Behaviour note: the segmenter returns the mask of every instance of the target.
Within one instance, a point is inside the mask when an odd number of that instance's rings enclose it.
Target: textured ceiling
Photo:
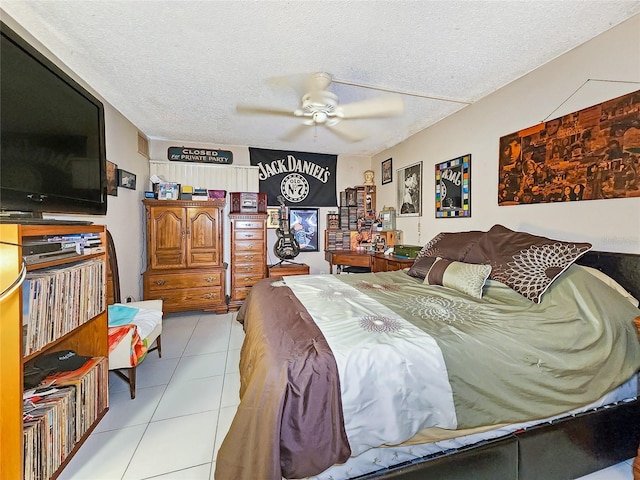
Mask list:
[[[291,78],[324,70],[336,79],[425,95],[474,102],[547,62],[640,12],[639,1],[211,1],[1,0],[2,13],[12,17],[150,138],[194,142],[340,154],[376,154],[466,106],[462,104],[404,95],[405,112],[394,118],[348,120],[368,132],[367,138],[357,142],[346,142],[326,128],[309,128],[294,141],[279,140],[302,121],[292,116],[240,115],[235,110],[239,103],[295,110],[299,105],[300,91],[268,80],[278,77]],[[342,104],[388,95],[380,91],[334,83],[330,87]]]

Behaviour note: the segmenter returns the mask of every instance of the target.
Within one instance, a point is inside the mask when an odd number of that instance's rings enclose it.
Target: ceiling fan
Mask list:
[[[404,109],[404,103],[402,97],[398,95],[393,95],[345,104],[340,104],[338,96],[327,89],[332,82],[332,78],[328,73],[320,72],[307,77],[304,83],[306,91],[302,96],[298,108],[293,109],[275,108],[246,105],[238,105],[236,108],[239,114],[261,114],[297,117],[302,120],[301,124],[286,135],[282,139],[292,140],[302,134],[309,127],[325,126],[339,136],[349,141],[359,141],[366,137],[366,132],[346,121],[353,119],[376,118],[400,115]]]

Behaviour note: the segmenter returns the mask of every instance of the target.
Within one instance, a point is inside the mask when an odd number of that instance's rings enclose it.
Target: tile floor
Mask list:
[[[212,480],[217,451],[227,431],[238,404],[239,376],[238,370],[239,354],[244,334],[240,325],[234,321],[234,314],[221,315],[193,312],[185,314],[172,314],[165,316],[162,335],[163,357],[159,359],[156,352],[151,352],[138,369],[136,399],[130,400],[128,385],[114,374],[110,374],[110,410],[58,478],[62,480]],[[631,459],[585,477],[580,480],[629,480],[633,479]]]

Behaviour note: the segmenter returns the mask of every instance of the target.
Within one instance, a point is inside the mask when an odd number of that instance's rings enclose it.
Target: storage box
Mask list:
[[[160,200],[178,200],[180,197],[180,183],[165,182],[161,182],[157,184],[157,198]]]
[[[226,190],[222,190],[209,189],[207,192],[209,200],[225,200],[226,198]]]
[[[192,186],[184,185],[182,185],[181,190],[180,199],[183,200],[192,200],[193,190],[194,190]]]
[[[396,245],[393,252],[395,256],[405,258],[415,258],[422,248],[421,246],[409,245]]]

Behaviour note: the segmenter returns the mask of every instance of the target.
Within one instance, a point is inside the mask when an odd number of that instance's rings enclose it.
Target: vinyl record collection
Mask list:
[[[90,428],[108,405],[108,363],[106,357],[94,357],[85,362],[83,366],[76,370],[56,374],[46,378],[42,383],[43,387],[25,392],[23,412],[24,480],[33,480],[48,479],[53,475],[73,449],[77,447],[77,443]]]
[[[105,310],[105,264],[103,260],[97,259],[58,268],[43,269],[28,274],[23,286],[23,355],[27,356],[39,350],[49,343],[61,337]]]

